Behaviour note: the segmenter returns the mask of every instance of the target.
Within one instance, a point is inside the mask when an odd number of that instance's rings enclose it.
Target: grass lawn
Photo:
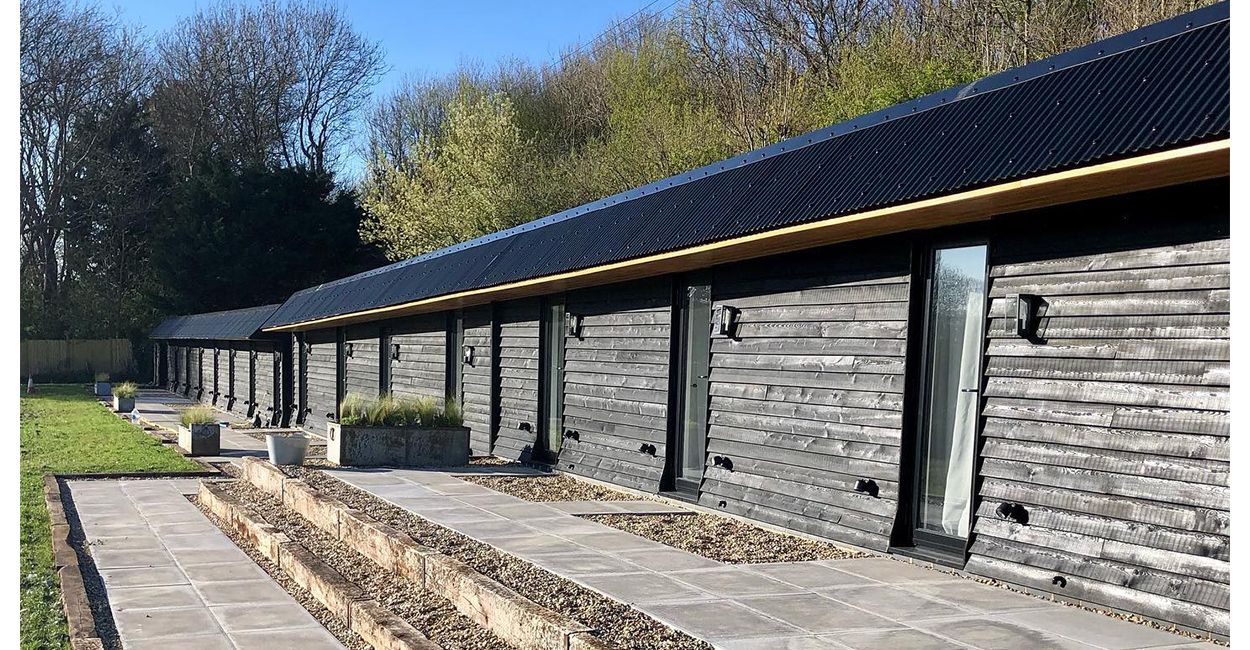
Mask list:
[[[45,473],[198,470],[199,466],[160,444],[137,427],[117,418],[97,403],[82,385],[40,385],[35,395],[22,394],[20,410],[20,492],[21,648],[26,649],[65,648],[68,642],[59,596],[59,584],[52,564],[48,517],[42,495],[42,478]]]

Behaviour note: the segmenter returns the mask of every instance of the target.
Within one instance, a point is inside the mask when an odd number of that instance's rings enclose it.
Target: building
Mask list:
[[[564,472],[693,501],[712,509],[880,551],[925,559],[1024,587],[1222,636],[1229,630],[1229,14],[1223,3],[456,246],[301,291],[273,311],[261,330],[292,339],[291,395],[299,424],[321,432],[347,391],[424,394],[461,400],[475,453],[551,462]],[[185,391],[177,353],[169,364]]]
[[[154,342],[154,364],[156,384],[195,400],[246,416],[261,426],[283,426],[290,421],[293,404],[290,393],[290,350],[288,344],[291,337],[261,333],[260,328],[279,305],[275,304],[260,307],[173,317],[159,324],[150,335]]]

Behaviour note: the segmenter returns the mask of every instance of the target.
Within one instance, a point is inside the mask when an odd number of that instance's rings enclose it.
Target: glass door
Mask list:
[[[711,287],[707,284],[685,284],[679,297],[677,346],[678,344],[678,407],[676,411],[676,428],[669,442],[672,484],[674,490],[696,496],[702,481],[706,459],[706,437],[707,433],[711,310]]]
[[[565,338],[565,305],[562,298],[550,298],[543,301],[541,320],[540,356],[541,360],[539,419],[542,430],[538,440],[539,452],[549,462],[555,462],[561,448],[563,428],[563,369]]]
[[[924,358],[924,390],[917,452],[914,541],[917,545],[962,554],[966,545],[971,519],[973,480],[979,420],[981,365],[987,284],[986,274],[987,249],[984,245],[933,248],[927,286],[927,305]]]

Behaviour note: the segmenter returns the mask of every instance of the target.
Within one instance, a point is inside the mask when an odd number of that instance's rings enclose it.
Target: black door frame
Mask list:
[[[698,419],[705,465],[708,425],[707,403],[709,398],[707,392],[710,363],[712,292],[711,274],[704,272],[697,272],[673,277],[670,348],[670,391],[668,429],[666,440],[665,465],[660,488],[686,498],[697,499],[702,483],[702,473],[698,481],[679,477],[684,457],[684,444],[686,436],[686,411],[691,395],[690,378],[687,371],[690,364],[690,340],[695,331],[701,331],[707,343],[700,347],[701,358],[694,361],[694,367],[704,381],[702,394],[694,397],[700,399],[704,411]],[[690,290],[694,286],[707,291],[707,318],[692,321]]]
[[[565,339],[565,321],[567,310],[566,297],[562,294],[543,297],[540,302],[539,333],[539,392],[537,432],[534,457],[543,462],[554,464],[557,460],[561,446],[563,412]]]
[[[984,224],[971,224],[916,235],[912,240],[912,263],[908,313],[902,445],[900,451],[900,482],[898,512],[891,536],[891,551],[905,555],[916,556],[958,568],[964,568],[975,534],[972,530],[980,500],[978,492],[981,451],[983,442],[986,347],[988,343],[988,322],[990,303],[990,262],[993,250],[989,228]],[[981,319],[982,323],[981,348],[979,359],[977,424],[973,446],[974,454],[971,474],[968,478],[971,492],[968,537],[962,540],[929,533],[916,528],[919,504],[917,498],[920,476],[919,447],[924,438],[930,388],[930,319],[935,250],[976,245],[986,246],[985,283],[986,290]]]

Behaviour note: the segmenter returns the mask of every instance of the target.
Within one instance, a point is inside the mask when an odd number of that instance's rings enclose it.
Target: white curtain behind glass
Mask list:
[[[982,330],[983,297],[981,291],[969,291],[965,303],[962,343],[959,358],[959,382],[951,434],[951,446],[946,478],[942,515],[942,528],[948,534],[967,538],[970,518],[971,484],[974,458],[979,399],[979,365]]]

